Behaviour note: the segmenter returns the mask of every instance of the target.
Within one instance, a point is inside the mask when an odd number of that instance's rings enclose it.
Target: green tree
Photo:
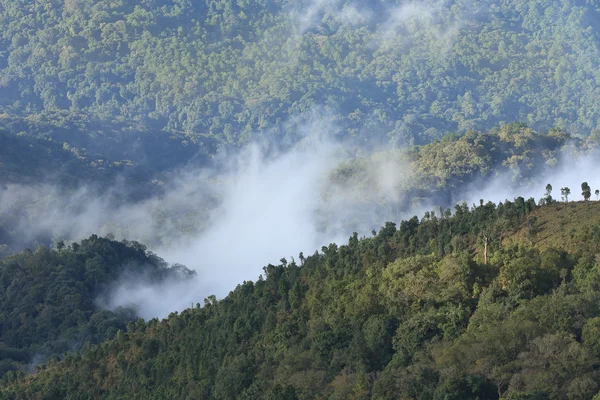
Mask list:
[[[586,182],[581,183],[582,195],[584,199],[584,201],[588,201],[590,199],[591,195],[591,189],[588,183]]]
[[[553,189],[551,185],[551,184],[548,183],[546,186],[545,191],[546,189],[545,196],[545,202],[548,204],[552,202],[552,194],[551,196],[552,190]]]
[[[584,347],[592,354],[596,356],[600,355],[600,318],[598,317],[587,320],[583,328],[582,335],[582,339]]]

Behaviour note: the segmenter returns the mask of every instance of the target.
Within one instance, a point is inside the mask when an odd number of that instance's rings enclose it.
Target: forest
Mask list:
[[[351,236],[346,244],[323,246],[320,251],[267,265],[258,280],[241,283],[222,301],[210,296],[202,303],[162,320],[130,321],[125,328],[126,317],[90,310],[78,314],[81,326],[65,311],[62,332],[95,332],[97,339],[84,348],[50,360],[30,374],[10,369],[8,361],[26,358],[22,350],[4,347],[5,373],[0,386],[0,398],[92,398],[337,399],[590,399],[600,392],[600,319],[597,252],[600,235],[600,202],[589,200],[589,185],[583,183],[581,197],[573,184],[571,200],[556,200],[557,192],[549,184],[542,200],[518,198],[497,204],[491,202],[432,211],[397,224],[389,222],[370,237]],[[33,277],[44,273],[32,265],[94,255],[85,264],[87,270],[70,276],[82,287],[100,278],[106,280],[110,272],[91,267],[101,261],[102,247],[145,259],[140,249],[92,237],[77,246],[57,251],[42,249],[12,257],[1,264],[4,271],[19,264]],[[46,324],[41,314],[28,316],[32,322],[30,343],[48,343],[48,338],[36,336],[35,326]],[[20,300],[25,308],[36,305],[35,286],[32,295]],[[18,347],[13,327],[2,331],[12,345]]]
[[[62,221],[47,226],[48,215],[59,212],[65,220],[89,207],[88,214],[100,214],[98,224],[90,232],[139,241],[152,248],[208,231],[210,217],[223,201],[223,182],[229,178],[216,166],[206,179],[190,162],[185,161],[186,154],[175,147],[171,153],[181,167],[163,167],[130,160],[114,165],[98,164],[95,157],[104,158],[48,140],[0,132],[0,186],[0,228],[0,255],[40,245],[50,246],[59,239],[74,241],[84,237],[63,227]],[[600,137],[596,132],[585,137],[580,137],[558,129],[537,132],[523,123],[511,123],[485,131],[470,131],[462,135],[450,134],[421,146],[354,151],[355,147],[343,145],[345,153],[320,173],[323,186],[307,188],[323,205],[315,211],[319,220],[317,228],[322,228],[333,222],[327,213],[340,202],[354,209],[368,208],[369,212],[357,217],[353,215],[339,222],[344,224],[344,235],[367,226],[366,232],[379,227],[383,221],[396,220],[422,212],[424,207],[433,206],[453,207],[456,202],[466,200],[465,196],[476,184],[481,187],[499,177],[506,177],[506,186],[512,186],[517,194],[536,185],[543,184],[541,176],[557,173],[571,163],[586,159],[593,159],[600,143]],[[119,206],[132,213],[146,208],[148,215],[132,220],[116,212]],[[168,158],[169,148],[164,148],[164,165],[174,165]],[[169,181],[179,181],[182,174],[187,178],[182,185],[170,185]],[[106,198],[106,210],[96,204],[97,200]],[[380,186],[383,178],[387,181],[385,189]],[[193,196],[195,201],[187,201],[185,196]],[[55,185],[46,191],[49,182]],[[391,174],[388,169],[400,171]]]
[[[50,357],[82,349],[86,343],[98,343],[105,339],[114,337],[119,330],[125,330],[127,323],[137,320],[135,308],[122,308],[111,312],[98,305],[97,298],[109,289],[111,284],[125,274],[152,282],[170,279],[185,279],[193,276],[193,272],[180,265],[171,266],[137,242],[117,242],[95,236],[67,246],[60,241],[55,250],[40,246],[34,251],[27,249],[23,252],[0,259],[0,377],[11,371],[26,371]]]
[[[0,9],[3,30],[0,35],[0,125],[12,132],[52,139],[69,146],[107,154],[128,137],[157,137],[161,143],[171,143],[173,138],[180,146],[208,156],[220,148],[244,144],[259,137],[293,138],[299,125],[316,114],[330,117],[336,123],[330,134],[366,142],[383,139],[402,145],[423,144],[449,133],[490,129],[506,122],[521,121],[542,132],[555,127],[576,134],[588,134],[599,127],[598,88],[600,81],[599,69],[598,4],[596,0],[524,0],[491,2],[482,0],[416,1],[385,0],[356,3],[344,0],[301,1],[275,0],[196,1],[180,0],[95,0],[43,1],[6,0]]]

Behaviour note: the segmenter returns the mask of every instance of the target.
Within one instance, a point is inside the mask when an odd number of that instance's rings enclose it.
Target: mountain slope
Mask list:
[[[429,213],[420,221],[416,217],[397,226],[388,222],[375,237],[359,239],[355,234],[344,246],[331,245],[310,256],[265,267],[265,274],[258,281],[241,284],[224,300],[206,299],[203,307],[172,314],[167,320],[136,324],[115,338],[60,362],[53,362],[33,375],[17,381],[15,375],[6,375],[0,395],[7,399],[39,396],[66,397],[70,394],[96,398],[266,398],[289,399],[330,398],[376,399],[407,398],[552,399],[556,398],[591,399],[600,389],[600,376],[596,367],[600,361],[600,319],[597,254],[600,249],[595,235],[580,235],[576,250],[549,246],[544,243],[510,242],[533,215],[548,223],[539,226],[538,236],[546,238],[559,233],[549,229],[555,207],[573,208],[573,216],[585,218],[587,212],[600,213],[600,202],[538,206],[521,198],[498,205],[490,203],[473,208],[458,205],[454,215]],[[585,227],[590,221],[577,219],[572,225]],[[487,246],[487,264],[482,252]]]
[[[10,0],[3,3],[0,14],[5,28],[0,36],[0,71],[2,99],[0,109],[11,115],[37,115],[39,120],[59,121],[82,116],[84,120],[124,123],[132,128],[143,126],[183,133],[195,139],[214,138],[221,144],[244,143],[257,132],[292,133],[299,122],[294,118],[316,110],[333,116],[339,134],[370,139],[374,135],[404,143],[422,143],[454,131],[488,129],[503,122],[521,120],[542,131],[554,126],[581,134],[598,128],[599,46],[598,8],[595,1],[571,0],[560,2],[545,0],[491,1],[467,0],[413,2],[392,0],[359,3],[338,0],[293,2],[285,0],[196,1],[162,0],[139,2],[124,0],[75,1],[63,2]]]

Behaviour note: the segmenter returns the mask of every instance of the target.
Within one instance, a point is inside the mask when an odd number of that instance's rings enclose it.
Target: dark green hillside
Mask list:
[[[94,180],[95,175],[102,174],[113,176],[117,173],[127,173],[138,180],[149,180],[159,173],[179,168],[189,163],[204,165],[208,154],[212,154],[216,151],[214,141],[201,138],[194,139],[178,133],[166,134],[163,130],[151,129],[140,125],[131,126],[124,122],[93,121],[83,114],[70,114],[66,112],[59,112],[46,116],[31,116],[23,118],[5,114],[0,115],[0,125],[6,132],[15,133],[23,140],[27,138],[40,139],[35,142],[48,147],[59,147],[71,157],[78,159],[85,171],[79,171],[79,180]],[[36,161],[48,169],[50,174],[65,173],[56,170],[56,166],[49,162]],[[10,157],[8,150],[2,157]]]
[[[5,376],[1,393],[4,398],[78,398],[301,399],[592,399],[600,390],[600,306],[597,225],[587,219],[591,213],[600,215],[600,202],[540,205],[520,198],[512,202],[483,204],[475,208],[457,206],[453,215],[446,209],[396,224],[388,223],[373,237],[360,239],[355,234],[344,246],[330,245],[312,255],[267,266],[259,281],[243,283],[221,302],[209,297],[202,307],[172,314],[167,320],[137,323],[110,340],[47,366],[32,376],[17,379],[13,373]],[[571,226],[579,231],[576,248],[550,236],[562,234],[551,226],[558,207],[572,217]],[[528,240],[514,240],[535,216],[540,224]],[[597,229],[583,229],[591,224]]]
[[[66,186],[74,184],[82,178],[100,181],[108,176],[106,172],[92,168],[82,154],[74,152],[60,144],[46,140],[34,139],[23,136],[15,136],[5,131],[0,131],[0,184],[15,183],[38,183],[46,179],[59,181]]]
[[[580,157],[597,157],[600,135],[600,0],[1,0],[0,9],[0,399],[269,399],[600,400],[600,191],[572,181],[573,196],[558,202],[560,188],[540,200],[519,198],[498,204],[454,205],[466,192],[502,177],[513,188],[530,186]],[[204,231],[220,203],[219,173],[226,170],[217,154],[234,155],[247,143],[259,144],[269,160],[289,150],[310,133],[344,145],[353,154],[322,176],[328,179],[321,193],[309,193],[344,209],[379,208],[363,217],[390,221],[371,236],[326,246],[312,254],[266,266],[257,281],[240,283],[224,300],[209,296],[203,303],[160,321],[138,319],[133,309],[103,310],[97,300],[126,273],[154,282],[189,278],[194,274],[181,265],[170,266],[140,243],[92,237],[66,246],[59,236],[78,234],[49,220],[79,218],[83,209],[102,217],[101,207],[121,210],[92,228],[127,237],[129,232],[144,231],[155,244],[171,244]],[[433,203],[442,207],[400,222],[399,216]],[[212,167],[206,187],[190,178],[198,168]],[[145,207],[125,222],[120,205]],[[37,226],[54,207],[66,212],[45,220],[50,227]],[[56,245],[9,254],[37,242]],[[236,251],[239,237],[232,233],[228,251]],[[327,207],[314,213],[329,224]]]
[[[90,189],[96,189],[100,192],[119,183],[122,187],[118,194],[120,200],[136,201],[161,191],[152,180],[160,176],[161,172],[175,169],[196,156],[197,152],[188,155],[183,151],[179,154],[178,162],[173,161],[176,157],[177,149],[169,149],[161,138],[159,143],[153,142],[149,135],[144,145],[133,146],[139,138],[119,136],[121,144],[120,151],[113,151],[105,145],[100,150],[113,154],[113,159],[106,159],[103,153],[93,152],[84,147],[74,147],[65,142],[49,138],[31,137],[32,130],[20,131],[16,136],[8,129],[0,129],[0,184],[3,190],[10,184],[27,185],[51,185],[67,194],[84,186]],[[164,149],[164,157],[152,163],[147,158],[146,149],[153,147]],[[137,147],[137,154],[133,152],[124,152],[123,148]],[[97,140],[99,144],[105,140],[87,138],[88,144],[95,146],[90,141]],[[118,142],[108,147],[119,147]],[[175,148],[182,145],[177,141]],[[86,135],[80,131],[79,135]],[[168,158],[169,150],[172,154]],[[130,156],[133,160],[125,158]]]
[[[129,129],[144,131],[145,127],[185,135],[192,140],[214,139],[222,145],[243,143],[256,133],[271,129],[278,134],[288,131],[295,116],[319,109],[333,117],[341,135],[390,138],[403,143],[423,143],[453,131],[485,130],[504,122],[521,120],[542,131],[555,126],[582,134],[597,129],[600,113],[598,104],[600,77],[598,62],[600,51],[598,6],[595,1],[569,0],[464,1],[460,0],[413,2],[394,0],[360,2],[267,0],[205,1],[157,0],[153,1],[112,0],[42,1],[10,0],[3,2],[0,13],[3,28],[0,37],[0,111],[13,116],[35,116],[36,120],[52,123],[80,119],[85,123],[123,124]],[[66,141],[76,147],[81,139],[74,135]]]
[[[61,355],[66,352],[81,349],[89,343],[96,343],[115,336],[118,330],[124,330],[127,323],[136,319],[135,310],[122,310],[115,313],[100,309],[95,301],[100,294],[125,273],[144,275],[149,281],[159,281],[180,274],[179,270],[170,269],[164,261],[146,250],[144,246],[137,243],[117,242],[95,236],[66,247],[59,243],[59,251],[41,247],[34,252],[28,250],[8,257],[0,261],[0,376],[12,371],[26,371],[28,363],[39,363],[51,356]]]

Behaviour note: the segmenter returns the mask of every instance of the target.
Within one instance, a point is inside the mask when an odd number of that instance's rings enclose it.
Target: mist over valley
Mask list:
[[[0,9],[0,399],[58,398],[355,399],[592,399],[600,397],[600,310],[599,306],[600,172],[597,161],[600,142],[600,3],[594,0],[389,0],[360,2],[345,0],[97,0],[37,1],[5,0]]]

